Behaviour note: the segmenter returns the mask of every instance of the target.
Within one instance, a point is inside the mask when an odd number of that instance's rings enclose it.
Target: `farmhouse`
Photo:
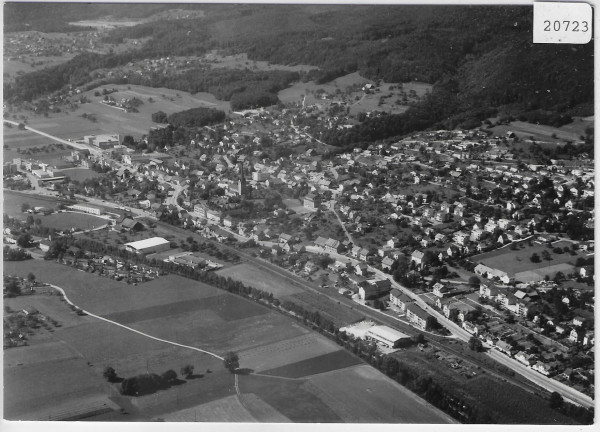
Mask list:
[[[403,333],[395,330],[389,327],[381,325],[376,325],[368,329],[366,333],[365,338],[368,340],[372,340],[389,348],[395,348],[410,341],[410,337]]]
[[[127,251],[139,254],[145,254],[143,255],[164,251],[170,249],[170,242],[164,238],[158,237],[154,237],[142,240],[128,243],[124,244]]]

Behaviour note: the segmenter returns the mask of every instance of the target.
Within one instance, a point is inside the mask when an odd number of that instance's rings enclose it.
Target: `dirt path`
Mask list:
[[[209,351],[194,347],[159,338],[142,332],[114,321],[109,320],[105,318],[94,314],[81,308],[72,302],[67,296],[63,289],[55,285],[47,284],[49,286],[59,291],[64,297],[67,303],[79,308],[86,314],[95,318],[118,326],[130,331],[151,339],[157,340],[157,341],[192,350],[210,355],[220,360],[224,360],[223,357]]]

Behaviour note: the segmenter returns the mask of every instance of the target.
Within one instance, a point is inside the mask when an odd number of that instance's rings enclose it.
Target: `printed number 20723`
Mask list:
[[[553,31],[557,32],[561,31],[584,32],[589,31],[589,26],[588,21],[570,21],[566,20],[564,21],[556,20],[552,21],[548,20],[544,20],[544,31],[550,32]]]

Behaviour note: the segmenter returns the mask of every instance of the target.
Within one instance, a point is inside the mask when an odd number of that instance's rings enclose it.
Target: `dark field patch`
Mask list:
[[[199,310],[210,310],[218,314],[219,317],[225,321],[233,321],[268,313],[268,310],[236,297],[229,295],[216,295],[209,298],[184,300],[155,306],[103,315],[104,318],[124,324],[128,324],[153,319],[157,319],[182,314]]]
[[[297,380],[281,379],[269,377],[263,377],[255,375],[249,375],[245,376],[239,376],[239,386],[242,393],[253,393],[259,396],[263,400],[289,419],[294,422],[310,422],[323,423],[340,422],[343,420],[334,412],[320,399],[315,395],[304,388],[305,380]]]
[[[334,352],[318,356],[262,372],[265,375],[279,376],[289,378],[298,378],[343,368],[360,364],[360,360],[344,350],[340,350]]]

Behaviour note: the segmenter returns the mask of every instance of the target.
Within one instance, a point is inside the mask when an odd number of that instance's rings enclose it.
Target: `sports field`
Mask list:
[[[36,215],[35,218],[39,217],[43,224],[41,225],[63,231],[69,231],[73,228],[77,229],[86,230],[94,229],[107,224],[107,220],[92,215],[74,212],[64,212],[60,213],[55,213],[47,216],[43,215]]]
[[[291,295],[299,293],[303,291],[301,288],[294,285],[288,279],[274,274],[269,274],[267,278],[264,271],[248,263],[245,263],[233,266],[217,271],[217,273],[225,277],[231,277],[232,279],[241,281],[248,285],[267,292],[271,293],[278,298],[285,295]]]

